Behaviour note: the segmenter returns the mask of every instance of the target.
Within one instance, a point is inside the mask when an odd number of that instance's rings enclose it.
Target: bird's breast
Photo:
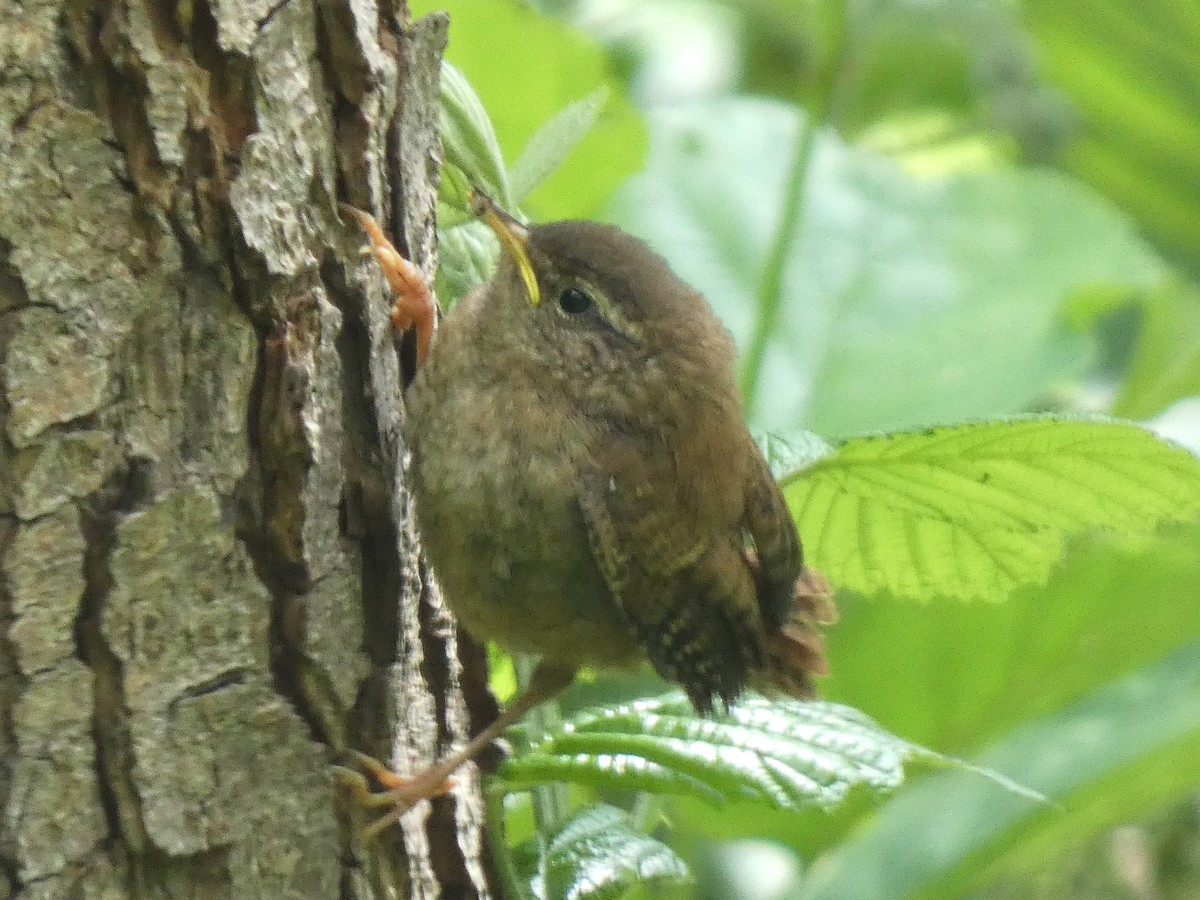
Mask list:
[[[412,479],[422,540],[447,601],[462,624],[477,638],[493,640],[507,648],[575,664],[611,665],[637,657],[636,646],[593,559],[577,498],[578,476],[589,452],[584,436],[560,422],[556,424],[534,391],[497,378],[419,379],[410,392],[408,435],[413,452]]]

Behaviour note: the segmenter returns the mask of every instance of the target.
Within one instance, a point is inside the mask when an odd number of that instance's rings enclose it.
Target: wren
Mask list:
[[[406,395],[406,434],[412,453],[411,478],[422,542],[450,609],[469,634],[540,659],[528,689],[466,747],[412,779],[400,779],[370,760],[361,761],[390,789],[359,797],[373,806],[393,807],[372,829],[384,827],[418,799],[439,792],[448,775],[536,705],[569,684],[580,667],[623,667],[647,660],[662,677],[678,683],[701,714],[733,703],[746,687],[812,697],[812,676],[827,671],[819,628],[836,617],[826,581],[804,565],[799,536],[780,489],[746,427],[734,376],[734,343],[706,302],[641,241],[614,227],[583,220],[525,227],[477,192],[471,202],[497,234],[503,251],[496,275],[456,304],[434,334],[434,301],[420,274],[392,248],[369,215],[347,208],[366,230],[397,296],[394,324],[417,329],[419,369]]]

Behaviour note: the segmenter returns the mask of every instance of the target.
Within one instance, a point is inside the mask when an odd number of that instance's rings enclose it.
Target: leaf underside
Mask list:
[[[802,534],[807,558],[838,586],[864,593],[886,592],[907,597],[1003,598],[1016,585],[1043,582],[1061,556],[1067,537],[1097,527],[1132,535],[1148,534],[1161,522],[1191,520],[1200,514],[1200,464],[1190,453],[1129,422],[1046,417],[968,424],[852,439],[806,469],[783,479],[784,490]]]

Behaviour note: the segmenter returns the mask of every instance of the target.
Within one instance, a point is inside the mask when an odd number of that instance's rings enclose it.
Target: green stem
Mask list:
[[[556,782],[535,787],[531,793],[532,806],[539,836],[545,841],[557,833],[569,815],[568,797],[565,785]],[[541,735],[561,727],[562,719],[557,701],[549,700],[530,712],[527,718],[531,735]],[[523,690],[527,687],[537,661],[524,654],[514,655],[514,666],[519,687]]]
[[[485,787],[483,792],[490,850],[503,886],[503,896],[519,900],[530,900],[531,894],[529,887],[520,876],[514,864],[508,843],[505,824],[506,820],[506,811],[504,801],[506,794],[503,785],[493,782]]]
[[[802,217],[805,188],[820,129],[829,121],[839,89],[849,43],[847,5],[854,0],[845,0],[840,9],[841,17],[837,46],[825,84],[811,114],[802,124],[787,176],[779,222],[770,245],[756,296],[758,314],[741,369],[740,386],[748,416],[755,411],[765,358],[771,337],[777,328],[782,304],[783,279],[789,257],[793,254]]]
[[[806,121],[802,125],[800,138],[792,162],[783,199],[784,203],[779,223],[770,246],[756,298],[758,314],[742,367],[741,388],[748,414],[754,411],[764,361],[770,339],[776,328],[782,303],[782,284],[785,267],[793,247],[801,218],[804,189],[819,127],[815,121]]]
[[[633,829],[643,834],[649,834],[662,817],[663,813],[663,804],[661,796],[645,792],[639,792],[630,811],[630,818]]]
[[[505,889],[504,896],[524,900],[533,900],[528,886],[523,882],[513,860],[507,837],[504,799],[508,792],[505,782],[493,777],[485,787],[484,795],[488,838],[495,864]],[[569,813],[568,798],[564,785],[556,783],[534,787],[531,792],[531,801],[540,849],[544,853],[549,841],[567,819]],[[561,724],[562,719],[557,702],[552,700],[542,704],[527,715],[528,730],[519,726],[508,733],[514,737],[514,748],[517,753],[529,750],[529,736],[543,734]],[[527,689],[536,664],[535,658],[522,654],[513,654],[513,664],[519,691]]]

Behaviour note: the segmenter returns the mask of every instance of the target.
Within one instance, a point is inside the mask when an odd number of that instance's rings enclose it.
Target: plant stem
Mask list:
[[[780,220],[771,243],[756,298],[758,314],[742,368],[740,388],[749,414],[754,411],[767,348],[778,322],[782,298],[782,286],[784,271],[796,237],[801,218],[804,188],[819,126],[815,121],[807,120],[801,124],[801,131],[789,172],[784,194]]]
[[[829,121],[840,86],[840,79],[850,44],[847,23],[851,16],[846,7],[854,0],[845,0],[841,6],[837,45],[824,86],[811,114],[803,117],[785,185],[779,222],[770,245],[756,296],[757,317],[741,369],[740,386],[748,415],[752,415],[755,410],[766,355],[771,338],[777,328],[782,302],[783,281],[788,261],[793,253],[802,217],[805,188],[820,129]]]
[[[558,782],[535,787],[531,793],[532,805],[538,832],[544,840],[553,836],[568,818],[568,799],[565,786]],[[530,713],[527,718],[531,735],[541,735],[558,727],[562,721],[557,700],[552,700],[544,703]],[[523,690],[527,687],[537,662],[533,658],[523,654],[516,654],[514,658],[514,666],[519,687]]]
[[[663,811],[663,804],[662,799],[659,795],[641,791],[637,796],[629,814],[632,826],[637,831],[643,834],[649,834],[662,817]]]
[[[525,884],[515,866],[507,839],[504,797],[508,793],[502,780],[492,779],[485,787],[484,794],[488,839],[496,866],[505,890],[504,896],[525,900],[532,898],[529,885]],[[565,786],[557,783],[535,787],[530,793],[540,852],[544,855],[548,842],[566,820],[569,810]],[[551,700],[544,703],[526,716],[529,729],[518,728],[509,733],[521,739],[513,742],[518,753],[529,749],[530,741],[526,738],[544,733],[562,723],[557,701]],[[519,692],[527,688],[536,665],[535,658],[522,654],[513,654],[513,663]]]
[[[503,886],[503,896],[521,900],[528,900],[531,896],[529,886],[523,882],[513,863],[511,852],[508,846],[505,824],[506,811],[504,803],[506,792],[502,784],[494,783],[486,785],[483,793],[488,834],[488,840],[495,865]]]

